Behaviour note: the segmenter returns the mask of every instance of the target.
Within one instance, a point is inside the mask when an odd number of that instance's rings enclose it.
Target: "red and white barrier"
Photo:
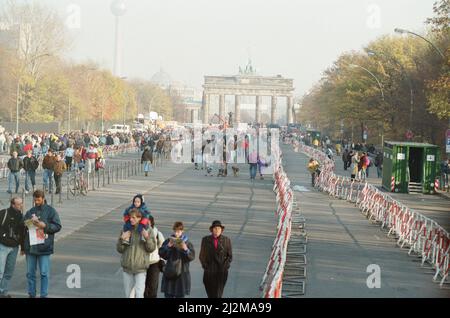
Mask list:
[[[284,171],[281,160],[282,155],[280,150],[276,148],[273,158],[275,158],[274,181],[274,185],[273,189],[276,195],[276,200],[277,206],[276,213],[278,217],[277,234],[272,249],[271,255],[260,285],[262,293],[262,297],[267,298],[281,298],[283,273],[286,260],[287,248],[291,233],[292,212],[294,200],[294,196],[291,188],[289,179]]]
[[[414,253],[422,257],[422,265],[426,262],[432,265],[435,270],[434,281],[441,277],[440,284],[441,287],[448,278],[450,267],[449,261],[450,237],[449,233],[434,221],[411,209],[379,190],[371,184],[358,182],[354,180],[334,174],[334,163],[322,152],[302,144],[292,144],[302,152],[320,162],[322,166],[320,175],[317,177],[315,185],[319,190],[326,192],[331,196],[340,198],[355,203],[370,221],[381,225],[381,228],[389,229],[388,236],[394,236],[397,240],[397,244],[402,247],[409,246],[409,254]],[[391,191],[395,191],[395,178],[392,176]],[[435,189],[439,186],[438,179],[435,183]]]

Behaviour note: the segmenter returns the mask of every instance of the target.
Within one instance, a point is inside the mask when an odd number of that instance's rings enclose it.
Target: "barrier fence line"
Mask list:
[[[262,298],[281,298],[283,274],[287,256],[287,249],[291,233],[292,219],[292,213],[294,197],[292,190],[290,187],[290,182],[282,166],[282,155],[280,149],[275,149],[273,154],[274,162],[274,172],[273,176],[274,182],[273,190],[276,195],[276,199],[277,207],[275,212],[278,217],[277,232],[272,249],[271,255],[260,285],[260,289],[262,292]]]
[[[388,229],[388,235],[397,238],[397,245],[401,247],[409,247],[408,255],[415,254],[421,257],[423,266],[427,262],[436,270],[432,281],[436,281],[441,277],[440,284],[441,288],[448,278],[450,267],[449,257],[450,239],[449,233],[436,222],[419,213],[412,210],[386,193],[381,192],[378,188],[366,182],[362,183],[342,176],[334,175],[334,162],[328,158],[325,153],[303,144],[295,140],[291,140],[294,151],[303,153],[319,161],[322,167],[320,175],[316,177],[315,187],[319,190],[327,193],[331,196],[354,203],[370,221],[380,225],[382,229]]]
[[[137,152],[139,151],[139,147],[134,143],[127,143],[129,144],[111,145],[106,145],[102,146],[102,152],[104,157],[108,156],[109,157],[114,157],[121,154]],[[9,159],[2,158],[0,161],[0,178],[7,178],[9,174],[9,170],[7,164]],[[42,162],[44,158],[44,154],[40,154],[37,158],[39,165],[38,169],[35,171],[42,171]],[[58,151],[53,154],[59,154],[63,160],[65,158],[65,151]],[[20,171],[22,177],[26,174],[22,168],[21,173]]]
[[[61,191],[57,195],[56,201],[54,198],[54,193],[49,194],[49,198],[52,206],[56,202],[62,205],[63,201],[63,189],[67,191],[67,195],[66,199],[69,201],[73,197],[77,197],[77,195],[87,195],[90,191],[98,189],[102,186],[106,187],[106,178],[108,178],[108,184],[114,183],[114,177],[109,174],[113,173],[116,166],[119,172],[119,165],[123,175],[124,169],[128,169],[127,179],[132,176],[138,175],[138,172],[142,172],[143,167],[140,159],[132,159],[121,165],[121,163],[116,164],[112,164],[97,170],[92,167],[92,172],[82,171],[75,167],[73,170],[67,171],[65,181],[61,180]],[[129,144],[122,144],[121,147],[111,147],[106,149],[108,155],[113,154],[119,154],[139,152],[139,148],[131,143]],[[56,190],[56,185],[53,179],[53,175],[49,179],[49,183],[53,184],[53,190]],[[22,185],[21,194],[22,192],[23,202],[25,202],[25,189]],[[37,182],[33,189],[39,189],[40,187]],[[13,193],[9,193],[10,200],[13,196]],[[106,171],[109,172],[107,176],[105,175]],[[41,188],[45,188],[44,183]],[[102,177],[103,183],[100,180]],[[33,205],[33,200],[30,204]]]

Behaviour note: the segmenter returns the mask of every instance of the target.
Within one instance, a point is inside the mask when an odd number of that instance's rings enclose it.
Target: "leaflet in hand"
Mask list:
[[[43,229],[40,229],[35,226],[31,220],[27,220],[26,219],[25,224],[28,228],[30,246],[41,244],[44,244],[45,240],[45,235]]]

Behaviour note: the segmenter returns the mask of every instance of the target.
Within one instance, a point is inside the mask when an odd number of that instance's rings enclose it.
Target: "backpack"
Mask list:
[[[169,280],[176,280],[180,275],[181,277],[182,269],[182,260],[180,256],[178,255],[178,251],[174,250],[171,254],[164,267],[164,271],[163,273],[165,278]]]

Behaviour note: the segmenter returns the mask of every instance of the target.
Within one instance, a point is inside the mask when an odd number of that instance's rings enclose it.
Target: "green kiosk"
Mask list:
[[[383,188],[391,192],[406,193],[416,192],[429,194],[434,193],[435,180],[439,175],[439,158],[440,150],[438,146],[424,143],[404,142],[389,142],[384,142],[383,157],[383,175],[382,184]]]

